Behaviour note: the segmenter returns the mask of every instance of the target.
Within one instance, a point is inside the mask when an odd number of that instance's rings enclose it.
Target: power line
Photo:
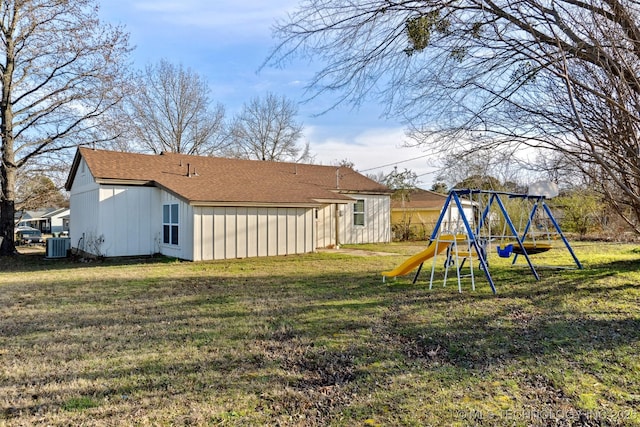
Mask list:
[[[416,176],[417,177],[422,177],[422,176],[435,174],[440,172],[439,168],[438,170],[435,170],[423,173]]]
[[[397,161],[379,166],[358,171],[361,172],[367,172],[372,170],[379,169],[390,166],[394,166],[401,163],[404,163],[419,159],[430,156],[432,154],[427,154],[423,155],[408,159],[399,161]]]

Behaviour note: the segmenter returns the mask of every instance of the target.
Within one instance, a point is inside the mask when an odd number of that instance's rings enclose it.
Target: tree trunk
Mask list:
[[[2,117],[2,123],[0,126],[2,133],[2,164],[0,180],[1,184],[0,193],[0,234],[3,238],[0,248],[0,256],[12,255],[16,253],[15,246],[14,230],[15,224],[15,193],[16,173],[15,158],[13,150],[13,142],[11,125],[7,126],[5,120],[12,116],[10,108],[5,108],[4,101],[0,109],[0,113]]]
[[[12,255],[16,253],[14,233],[15,221],[15,193],[16,173],[15,158],[13,150],[13,138],[6,136],[11,134],[11,126],[5,126],[5,120],[7,116],[11,117],[11,109],[5,109],[3,102],[0,111],[2,118],[2,123],[0,126],[2,133],[2,160],[3,166],[1,169],[0,180],[1,184],[0,193],[0,235],[3,239],[0,248],[0,256]]]
[[[0,237],[3,237],[1,246],[0,247],[0,256],[12,255],[16,253],[14,237],[14,221],[13,217],[14,209],[14,201],[4,199],[0,204]]]
[[[2,90],[0,102],[0,131],[2,154],[0,172],[1,187],[0,192],[0,235],[3,239],[0,249],[0,256],[12,255],[16,252],[14,232],[16,170],[14,146],[13,121],[13,106],[11,100],[11,89],[13,82],[13,75],[15,68],[15,47],[12,35],[13,29],[4,33],[5,43],[5,64],[2,75]]]

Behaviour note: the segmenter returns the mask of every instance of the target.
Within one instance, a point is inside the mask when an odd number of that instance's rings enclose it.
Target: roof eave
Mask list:
[[[77,172],[78,167],[79,163],[81,157],[79,148],[78,148],[75,153],[70,172],[65,183],[64,187],[66,191],[70,191]]]
[[[347,199],[327,199],[321,198],[313,199],[316,201],[321,204],[347,204],[355,201],[356,200],[350,197]]]
[[[393,191],[381,190],[359,190],[335,189],[330,190],[336,192],[343,194],[356,194],[377,195],[389,195],[393,194]]]
[[[315,208],[320,206],[320,203],[289,202],[282,202],[278,203],[270,202],[235,201],[201,201],[193,200],[188,202],[190,206],[199,207],[257,207],[274,208],[278,207],[280,208],[284,207],[297,208]]]
[[[125,179],[103,178],[95,178],[95,182],[98,184],[115,185],[138,186],[156,186],[154,181],[145,180]]]

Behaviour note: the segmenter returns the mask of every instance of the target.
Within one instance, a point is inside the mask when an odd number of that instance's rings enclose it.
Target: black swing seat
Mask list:
[[[548,251],[552,248],[551,244],[538,242],[523,242],[523,246],[526,251],[528,255],[532,255]],[[513,246],[513,253],[517,254],[522,255],[523,253],[519,245],[515,244]]]

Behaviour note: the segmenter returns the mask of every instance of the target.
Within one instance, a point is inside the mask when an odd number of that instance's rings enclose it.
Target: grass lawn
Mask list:
[[[357,248],[395,253],[391,256],[372,254],[361,256],[328,252],[296,256],[195,263],[166,260],[115,260],[87,263],[43,259],[40,254],[0,260],[0,425],[179,425],[422,426],[431,425],[574,426],[640,426],[640,294],[640,249],[636,245],[577,243],[573,246],[585,270],[540,270],[541,281],[536,282],[526,269],[492,255],[490,261],[498,292],[495,296],[480,273],[474,292],[465,278],[461,295],[454,280],[429,290],[427,267],[414,286],[408,276],[383,284],[379,271],[390,269],[425,246],[418,244],[365,245]],[[565,250],[553,250],[533,258],[541,264],[572,264]]]

